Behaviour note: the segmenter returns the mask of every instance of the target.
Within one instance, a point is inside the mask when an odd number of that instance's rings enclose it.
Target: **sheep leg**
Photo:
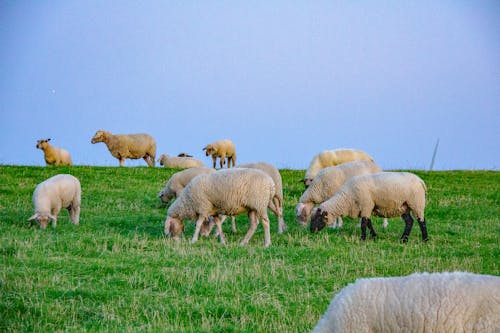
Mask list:
[[[370,235],[372,239],[375,239],[376,238],[376,234],[374,229],[372,225],[372,223],[370,218],[368,218],[367,221],[367,225],[370,231]]]
[[[270,230],[270,222],[268,217],[267,214],[266,215],[261,217],[263,229],[264,229],[264,245],[265,247],[269,247],[271,245]]]
[[[124,166],[124,163],[125,159],[121,157],[119,159],[119,164],[120,166]]]
[[[215,170],[216,166],[216,162],[217,158],[216,156],[212,156],[213,163],[213,167]]]
[[[198,240],[201,227],[205,219],[204,217],[200,216],[196,222],[196,226],[194,234],[192,238],[192,239],[191,243],[195,243]]]
[[[70,219],[74,225],[78,225],[79,223],[79,219],[80,207],[72,204],[67,208],[70,215]]]
[[[249,240],[253,235],[256,230],[258,224],[258,220],[255,211],[250,211],[248,215],[250,220],[250,226],[248,231],[244,238],[241,242],[240,245],[245,245],[247,244]]]
[[[361,222],[361,240],[366,240],[366,232],[367,222],[367,218],[363,217],[362,217]]]
[[[421,220],[420,218],[417,218],[417,222],[418,221],[422,236],[422,239],[425,243],[425,241],[428,241],[428,236],[427,232],[426,223],[425,219]]]
[[[409,212],[407,212],[402,215],[402,219],[403,219],[406,225],[402,236],[401,239],[402,242],[407,242],[408,240],[409,235],[411,231],[414,221]]]
[[[222,169],[223,167],[226,162],[225,157],[225,155],[221,155],[220,158],[220,168]]]
[[[235,233],[237,232],[235,218],[235,216],[233,216],[231,217],[232,227],[232,232]]]
[[[223,221],[216,216],[215,218],[214,216],[215,223],[217,227],[217,231],[219,235],[220,239],[220,243],[222,244],[226,244],[225,238],[224,234],[222,230],[222,223]]]

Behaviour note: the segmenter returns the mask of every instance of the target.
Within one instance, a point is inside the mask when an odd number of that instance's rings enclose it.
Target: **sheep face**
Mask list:
[[[32,220],[36,220],[39,224],[41,229],[43,230],[47,227],[50,220],[55,221],[56,221],[56,217],[51,214],[46,214],[36,213],[28,219],[28,221]]]
[[[91,140],[91,143],[94,144],[100,142],[104,142],[104,139],[105,135],[103,131],[97,131]]]
[[[165,192],[167,191],[163,190],[158,193],[158,197],[164,205],[167,205],[169,203],[172,198],[172,196],[170,196]]]
[[[300,225],[305,226],[306,226],[308,219],[311,215],[312,207],[311,205],[307,205],[303,203],[299,203],[296,207],[295,214],[296,212],[296,220]]]
[[[209,156],[217,153],[217,148],[216,148],[211,144],[208,145],[202,149],[205,150],[206,154],[206,156]]]
[[[37,140],[37,143],[36,148],[44,150],[48,145],[48,142],[52,139],[48,138],[50,139],[41,140]]]
[[[313,210],[313,214],[311,220],[310,231],[313,232],[317,232],[321,230],[327,225],[332,224],[328,222],[331,217],[330,217],[327,211],[323,211],[320,207],[317,208]]]
[[[178,238],[182,234],[184,230],[184,226],[181,219],[180,218],[168,216],[165,222],[164,232],[166,235],[170,235],[173,238]]]
[[[305,186],[306,190],[309,187],[313,180],[312,178],[305,178],[300,182],[303,182]]]

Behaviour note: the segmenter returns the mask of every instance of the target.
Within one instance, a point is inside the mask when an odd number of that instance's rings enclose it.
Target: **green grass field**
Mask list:
[[[187,222],[184,238],[175,242],[162,234],[166,211],[156,196],[174,170],[142,167],[38,167],[0,166],[0,332],[100,331],[125,332],[153,331],[166,332],[306,332],[312,328],[326,309],[333,295],[341,288],[361,277],[396,276],[425,271],[432,272],[460,270],[486,274],[500,275],[500,172],[482,171],[415,172],[426,182],[428,189],[427,221],[430,241],[423,243],[416,222],[407,244],[398,242],[405,226],[400,219],[390,219],[388,230],[382,230],[380,218],[373,218],[378,240],[361,242],[358,221],[347,219],[340,230],[328,228],[315,235],[296,224],[293,212],[303,190],[301,170],[280,170],[283,178],[287,232],[278,236],[276,217],[270,213],[272,247],[263,248],[263,233],[261,225],[247,247],[238,245],[248,228],[248,218],[242,215],[237,218],[238,232],[232,235],[229,222],[224,225],[228,245],[222,246],[214,238],[203,238],[195,244],[189,243],[195,226]],[[32,193],[38,183],[58,173],[70,173],[80,179],[82,186],[82,205],[80,226],[71,225],[66,209],[60,212],[57,227],[43,231],[26,220],[33,214]]]

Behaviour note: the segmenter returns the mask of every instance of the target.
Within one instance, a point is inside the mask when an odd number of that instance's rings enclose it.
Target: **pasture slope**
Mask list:
[[[326,309],[334,293],[359,277],[396,276],[425,271],[432,272],[460,270],[499,276],[500,238],[500,171],[476,171],[414,172],[424,179],[428,188],[428,205],[426,211],[430,241],[421,243],[419,230],[416,224],[406,245],[398,242],[404,227],[401,219],[390,219],[388,230],[382,230],[380,218],[373,219],[379,237],[374,241],[360,241],[357,221],[346,219],[342,230],[326,229],[315,235],[294,223],[294,209],[303,189],[303,170],[280,170],[283,177],[287,232],[278,236],[276,218],[270,213],[272,246],[264,249],[261,225],[247,247],[238,246],[247,229],[247,216],[237,217],[238,233],[232,235],[229,222],[224,225],[228,244],[223,246],[213,239],[205,238],[193,245],[189,240],[194,228],[192,223],[187,224],[184,238],[177,242],[162,236],[165,210],[156,196],[174,170],[162,168],[132,167],[46,167],[0,166],[0,332],[46,332],[57,331],[80,332],[129,332],[150,331],[173,332],[306,332],[312,328]],[[34,187],[40,182],[57,173],[70,173],[80,179],[82,186],[82,205],[80,227],[71,225],[66,211],[61,212],[57,227],[41,231],[26,220],[33,212],[31,197]]]

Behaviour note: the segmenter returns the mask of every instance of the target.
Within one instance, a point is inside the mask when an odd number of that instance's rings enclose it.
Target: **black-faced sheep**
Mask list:
[[[47,166],[52,165],[58,166],[63,165],[72,165],[72,161],[69,153],[67,150],[50,145],[49,142],[51,139],[47,139],[37,140],[36,148],[41,149],[44,153],[44,158]]]
[[[155,165],[156,147],[156,143],[153,137],[147,134],[137,134],[115,135],[103,130],[98,130],[91,140],[92,145],[99,142],[104,142],[112,155],[119,160],[120,166],[123,166],[125,159],[138,159],[143,158],[149,166],[153,167]]]
[[[352,149],[347,149],[343,148],[341,149],[331,150],[327,150],[320,153],[314,156],[307,170],[303,181],[307,189],[310,184],[319,171],[324,168],[337,165],[348,162],[355,161],[367,160],[374,161],[372,157],[366,153],[360,150]]]
[[[204,163],[197,159],[192,157],[182,156],[171,156],[167,154],[163,154],[158,158],[158,162],[163,166],[169,168],[183,168],[204,167]]]
[[[334,196],[313,210],[310,228],[311,232],[316,232],[329,225],[338,217],[348,216],[354,218],[361,218],[361,239],[366,239],[366,228],[368,227],[372,238],[377,237],[370,220],[372,214],[388,218],[401,216],[406,225],[401,240],[406,243],[414,222],[410,212],[416,217],[420,227],[423,241],[428,239],[424,210],[426,205],[426,186],[422,179],[412,173],[404,172],[382,172],[380,173],[370,174],[352,177],[338,190]]]
[[[33,194],[33,201],[35,214],[28,219],[31,220],[36,219],[39,223],[41,228],[44,229],[47,227],[49,220],[52,220],[52,226],[55,227],[57,223],[57,218],[59,213],[62,208],[66,208],[70,214],[70,218],[73,224],[78,225],[79,219],[81,200],[81,188],[79,180],[73,176],[68,174],[59,174],[48,179],[37,185]]]
[[[233,168],[236,163],[236,152],[234,144],[231,140],[220,140],[207,145],[202,149],[206,151],[206,156],[212,155],[213,165],[214,169],[216,166],[216,161],[218,156],[220,159],[220,168],[223,168],[224,164],[226,163],[225,158],[228,157],[228,163],[227,167],[230,168],[232,163]]]
[[[462,272],[446,272],[442,273],[416,273],[408,276],[380,278],[363,278],[343,288],[332,300],[327,310],[312,332],[317,333],[331,333],[354,332],[358,333],[379,332],[425,332],[434,333],[449,332],[500,332],[500,277]]]

